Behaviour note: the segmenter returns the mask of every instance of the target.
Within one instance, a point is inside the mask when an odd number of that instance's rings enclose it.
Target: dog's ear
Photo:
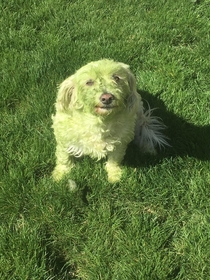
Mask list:
[[[58,89],[58,91],[56,103],[56,110],[59,111],[66,111],[67,109],[71,109],[71,108],[75,102],[76,97],[74,81],[74,75],[73,75],[69,77],[61,83]]]
[[[128,82],[130,89],[130,94],[127,100],[127,103],[128,109],[132,110],[136,107],[137,108],[139,104],[138,105],[140,97],[141,96],[137,93],[136,84],[136,80],[134,76],[129,67],[129,65],[127,68]]]

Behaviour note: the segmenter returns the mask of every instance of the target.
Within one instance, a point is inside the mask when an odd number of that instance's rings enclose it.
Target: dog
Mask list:
[[[149,109],[145,111],[141,97],[137,92],[135,78],[128,65],[108,59],[102,59],[102,60],[91,62],[81,68],[74,74],[63,81],[59,87],[55,105],[56,113],[52,116],[54,133],[57,144],[56,149],[56,165],[53,172],[53,178],[57,181],[61,180],[65,174],[69,173],[74,165],[76,158],[87,155],[98,160],[106,158],[105,170],[107,171],[109,183],[114,183],[120,180],[122,173],[121,163],[124,157],[128,144],[133,140],[137,144],[141,151],[155,154],[157,145],[161,147],[167,145],[166,137],[161,133],[165,126],[157,117],[152,116],[153,109]]]

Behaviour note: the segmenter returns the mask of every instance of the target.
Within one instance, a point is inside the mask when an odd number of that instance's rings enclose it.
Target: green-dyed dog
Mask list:
[[[119,165],[123,159],[128,143],[134,139],[136,144],[145,152],[155,153],[155,146],[162,146],[167,144],[165,138],[160,131],[165,127],[157,119],[151,116],[151,110],[144,112],[143,104],[141,100],[141,96],[137,93],[135,79],[130,70],[128,65],[105,59],[89,63],[80,69],[73,75],[68,78],[60,85],[56,102],[56,113],[53,117],[53,127],[57,143],[56,152],[56,166],[53,172],[53,176],[55,180],[60,180],[62,176],[70,171],[74,164],[73,159],[84,155],[88,155],[96,159],[107,158],[106,167],[109,182],[115,182],[120,180],[122,171]]]

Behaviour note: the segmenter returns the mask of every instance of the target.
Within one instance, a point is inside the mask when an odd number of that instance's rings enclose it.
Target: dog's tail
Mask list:
[[[168,137],[163,134],[163,130],[167,128],[166,127],[163,123],[159,117],[153,116],[152,117],[152,112],[155,110],[150,108],[146,111],[143,111],[144,109],[139,110],[137,114],[136,126],[135,131],[135,136],[134,140],[135,144],[139,147],[141,151],[145,153],[156,154],[156,147],[157,147],[161,148],[166,146],[170,146],[168,142]]]

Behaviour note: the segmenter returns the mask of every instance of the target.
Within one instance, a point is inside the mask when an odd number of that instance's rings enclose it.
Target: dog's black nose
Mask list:
[[[114,95],[113,95],[109,93],[105,93],[100,96],[100,100],[104,105],[108,105],[111,104],[114,99],[115,99]]]

